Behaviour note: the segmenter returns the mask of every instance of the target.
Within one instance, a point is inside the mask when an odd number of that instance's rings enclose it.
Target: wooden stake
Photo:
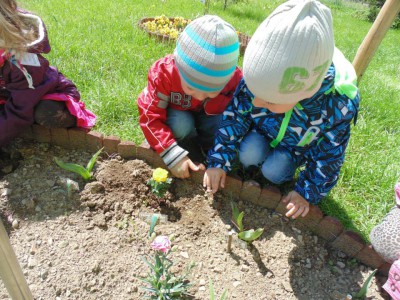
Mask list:
[[[228,231],[227,238],[227,249],[226,249],[229,254],[231,251],[232,246],[232,242],[233,236],[232,238],[233,233],[231,230],[229,233]]]
[[[0,219],[0,277],[4,283],[7,290],[12,299],[33,300],[33,297],[31,293],[15,254],[10,243],[8,236],[3,224]]]
[[[390,27],[397,16],[400,10],[400,0],[386,0],[375,21],[364,39],[357,52],[353,64],[358,78],[358,82],[360,81],[374,54],[384,37],[386,33]]]

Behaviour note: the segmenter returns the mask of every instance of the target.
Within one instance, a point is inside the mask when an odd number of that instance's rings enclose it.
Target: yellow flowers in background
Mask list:
[[[158,16],[151,20],[144,22],[142,25],[146,30],[152,33],[164,35],[169,36],[171,39],[176,40],[182,31],[191,21],[190,19],[186,19],[182,17],[169,18],[164,15]]]

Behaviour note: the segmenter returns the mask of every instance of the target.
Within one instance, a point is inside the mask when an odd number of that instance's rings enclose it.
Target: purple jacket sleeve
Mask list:
[[[34,66],[24,66],[32,78],[34,89],[29,88],[25,75],[14,65],[9,62],[5,63],[2,69],[2,73],[6,83],[5,89],[7,93],[3,95],[6,99],[4,107],[0,108],[0,146],[4,146],[28,127],[34,123],[34,108],[45,94],[50,90],[56,89],[58,82],[58,76],[48,76],[47,72],[52,72],[49,68],[47,60],[38,55],[40,58],[41,65],[36,67]]]

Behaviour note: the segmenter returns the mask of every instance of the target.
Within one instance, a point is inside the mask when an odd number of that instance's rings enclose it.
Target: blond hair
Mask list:
[[[30,23],[25,21],[24,15],[19,12],[17,8],[17,4],[15,0],[0,0],[0,49],[4,49],[7,51],[12,51],[13,53],[18,55],[27,50],[29,44],[33,42],[36,38],[35,28],[30,25]]]

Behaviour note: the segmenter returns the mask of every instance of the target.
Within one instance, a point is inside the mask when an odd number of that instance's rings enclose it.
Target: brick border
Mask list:
[[[21,137],[25,139],[48,143],[64,147],[70,149],[86,149],[92,151],[96,151],[103,146],[108,154],[117,153],[124,159],[140,159],[155,167],[167,168],[159,155],[146,144],[138,146],[134,143],[130,141],[121,141],[117,136],[112,136],[104,137],[101,133],[94,131],[90,131],[78,128],[67,129],[49,129],[36,124],[31,126]],[[388,263],[378,255],[371,245],[367,245],[361,236],[353,231],[345,230],[339,220],[333,217],[324,215],[318,206],[311,205],[309,214],[305,218],[299,219],[294,221],[294,226],[304,230],[308,230],[315,234],[326,241],[328,246],[341,251],[347,255],[374,269],[378,269],[381,274],[387,275],[388,271]],[[224,194],[273,210],[281,214],[285,214],[286,210],[285,205],[282,201],[282,195],[276,187],[261,188],[259,183],[253,180],[243,181],[240,177],[228,175],[225,182]],[[191,180],[202,185],[202,180],[204,171],[199,171],[191,177]]]

